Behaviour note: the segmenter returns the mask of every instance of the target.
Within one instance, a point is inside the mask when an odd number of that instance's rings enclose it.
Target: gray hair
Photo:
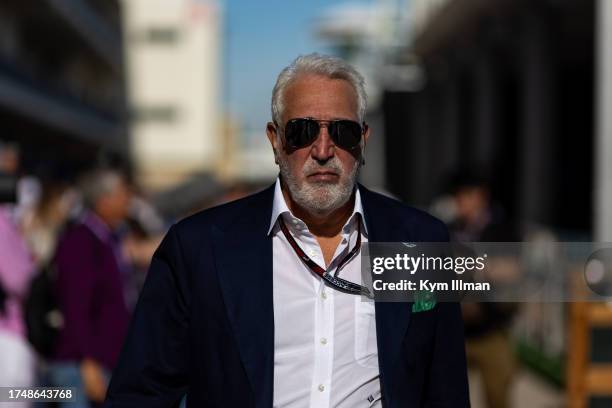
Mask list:
[[[124,176],[119,170],[102,168],[103,169],[96,169],[84,175],[80,180],[79,186],[85,205],[90,209],[94,208],[98,200],[105,195],[110,193],[125,180]]]
[[[340,58],[316,53],[312,53],[307,55],[302,55],[298,57],[288,66],[281,71],[278,77],[272,93],[272,100],[271,104],[272,118],[277,124],[281,124],[281,117],[284,109],[283,98],[284,92],[288,85],[300,75],[305,75],[309,74],[320,75],[332,79],[339,79],[348,81],[356,92],[358,99],[358,112],[359,121],[362,122],[364,118],[367,105],[367,95],[365,89],[365,81],[362,75],[352,66]]]

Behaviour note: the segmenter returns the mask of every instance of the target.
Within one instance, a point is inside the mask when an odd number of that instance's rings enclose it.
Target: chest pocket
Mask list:
[[[354,340],[355,360],[362,366],[370,368],[378,368],[377,338],[376,334],[375,311],[374,302],[366,301],[362,301],[360,296],[355,296],[355,338]]]

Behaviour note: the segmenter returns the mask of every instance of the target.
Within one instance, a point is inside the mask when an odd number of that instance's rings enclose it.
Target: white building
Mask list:
[[[212,0],[123,0],[129,102],[132,114],[131,129],[131,150],[137,181],[148,190],[160,190],[178,184],[194,173],[216,173],[221,164],[220,155],[223,151],[223,133],[220,106],[221,75],[220,24],[221,19],[218,4]]]

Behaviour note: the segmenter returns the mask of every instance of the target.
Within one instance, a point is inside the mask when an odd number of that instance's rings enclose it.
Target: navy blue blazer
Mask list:
[[[273,406],[274,334],[272,259],[272,239],[267,234],[271,217],[274,189],[272,185],[260,193],[195,214],[173,226],[154,255],[146,281],[138,302],[124,347],[110,384],[105,407],[124,408],[140,407],[147,408],[175,407],[187,392],[187,407],[261,408]],[[430,407],[469,407],[462,317],[457,303],[440,303],[428,311],[411,313],[412,303],[379,303],[375,304],[379,364],[384,406],[393,408]],[[435,242],[448,240],[447,227],[430,215],[368,190],[359,184],[370,242]]]

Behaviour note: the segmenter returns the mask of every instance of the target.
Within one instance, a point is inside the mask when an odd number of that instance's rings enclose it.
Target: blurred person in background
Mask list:
[[[54,349],[57,334],[63,323],[63,319],[58,307],[55,294],[55,287],[56,270],[54,260],[57,244],[60,235],[70,220],[74,218],[74,211],[78,202],[78,196],[74,189],[65,182],[47,175],[44,179],[37,182],[37,199],[33,202],[32,209],[24,212],[28,216],[23,219],[23,233],[34,260],[36,268],[35,276],[31,283],[29,293],[24,306],[29,342],[38,354],[39,382],[46,383],[46,363]]]
[[[127,306],[130,313],[132,312],[137,300],[139,292],[142,288],[151,259],[155,250],[161,242],[163,235],[166,230],[166,226],[161,216],[156,209],[143,194],[133,193],[127,220],[128,229],[122,241],[123,250],[130,265],[130,269],[131,273],[125,275],[124,286],[124,292]],[[134,185],[132,190],[137,190]]]
[[[0,202],[0,386],[7,387],[28,387],[34,385],[34,373],[35,359],[34,354],[27,342],[22,303],[27,296],[29,285],[35,270],[34,262],[21,230],[21,216],[16,202]],[[18,150],[16,146],[2,145],[0,149],[0,172],[8,183],[3,183],[2,188],[8,190],[14,190],[17,183],[17,172],[19,164]],[[17,198],[15,191],[1,191],[2,198],[10,197]],[[23,403],[15,404],[21,407],[28,406]]]
[[[58,238],[69,217],[69,216],[77,201],[77,193],[68,185],[62,182],[54,180],[45,180],[41,182],[40,197],[36,205],[31,217],[24,221],[23,230],[26,240],[34,258],[38,270],[45,267],[52,259],[55,253]]]
[[[515,310],[515,304],[489,302],[475,303],[462,303],[466,342],[466,351],[469,367],[477,369],[481,374],[487,406],[491,408],[504,408],[509,406],[509,395],[516,364],[509,329]],[[451,183],[451,187],[455,218],[448,226],[453,239],[462,242],[520,242],[520,235],[515,224],[506,219],[503,210],[493,202],[488,180],[481,176],[484,172],[471,169],[461,169],[455,175]]]
[[[110,370],[114,367],[126,332],[129,316],[124,294],[124,277],[129,271],[129,266],[125,260],[121,244],[120,230],[128,213],[131,195],[125,178],[120,172],[110,169],[98,169],[85,176],[80,186],[86,208],[79,221],[62,236],[58,245],[55,260],[57,271],[57,297],[59,306],[64,318],[64,326],[60,332],[49,374],[52,385],[76,387],[77,403],[66,403],[68,407],[76,408],[87,407],[100,402],[104,399]]]

